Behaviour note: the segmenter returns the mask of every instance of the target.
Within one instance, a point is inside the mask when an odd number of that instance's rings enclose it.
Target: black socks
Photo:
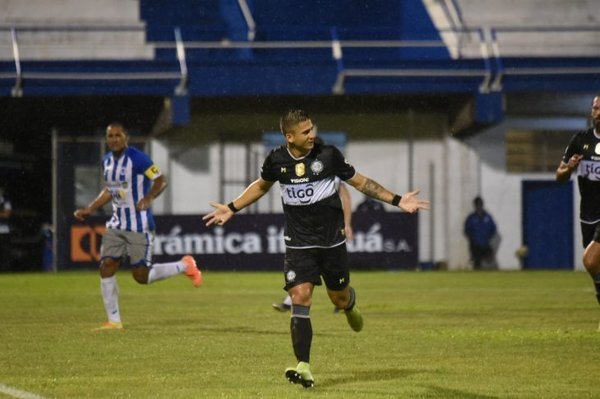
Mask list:
[[[298,361],[309,363],[310,357],[310,351],[313,333],[309,314],[310,310],[310,307],[293,304],[291,310],[291,319],[290,326],[292,342],[295,355]]]

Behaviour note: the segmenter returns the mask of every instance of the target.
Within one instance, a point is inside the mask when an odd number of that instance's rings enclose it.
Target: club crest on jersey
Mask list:
[[[594,151],[596,154],[600,154],[600,143],[597,143],[595,147]]]
[[[310,166],[311,171],[316,175],[323,171],[323,164],[320,160],[316,160],[312,162]]]
[[[295,165],[295,172],[296,176],[300,177],[304,175],[305,173],[305,167],[304,163],[299,163]]]

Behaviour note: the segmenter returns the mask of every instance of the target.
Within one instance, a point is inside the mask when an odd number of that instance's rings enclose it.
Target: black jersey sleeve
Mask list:
[[[261,178],[266,181],[273,182],[278,181],[278,176],[276,172],[275,164],[273,159],[276,149],[272,149],[266,158],[263,163],[260,173]]]
[[[352,165],[348,163],[343,154],[336,147],[332,146],[332,164],[333,170],[335,175],[345,181],[351,178],[356,174],[356,170]]]
[[[569,143],[564,152],[562,160],[564,163],[568,163],[569,159],[575,154],[582,154],[583,148],[584,132],[579,132],[572,137]]]

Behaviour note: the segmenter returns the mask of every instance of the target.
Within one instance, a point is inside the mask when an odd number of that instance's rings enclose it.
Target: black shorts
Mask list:
[[[600,243],[600,222],[598,222],[593,224],[581,223],[582,239],[583,248],[585,249],[592,240],[596,242]]]
[[[347,263],[347,254],[346,245],[345,243],[332,248],[286,249],[284,264],[284,277],[286,282],[285,289],[287,290],[294,286],[304,283],[309,282],[315,285],[322,285],[321,276],[328,289],[336,291],[342,290],[350,283],[349,270]]]

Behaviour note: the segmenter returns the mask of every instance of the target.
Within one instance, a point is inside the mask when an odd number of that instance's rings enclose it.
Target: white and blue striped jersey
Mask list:
[[[107,228],[143,233],[155,230],[155,224],[151,209],[140,211],[136,209],[136,205],[150,189],[152,181],[161,175],[160,170],[154,165],[152,160],[143,152],[133,147],[127,147],[119,158],[115,158],[112,152],[107,153],[103,160],[103,174],[106,186],[112,196],[113,217],[105,224]]]

